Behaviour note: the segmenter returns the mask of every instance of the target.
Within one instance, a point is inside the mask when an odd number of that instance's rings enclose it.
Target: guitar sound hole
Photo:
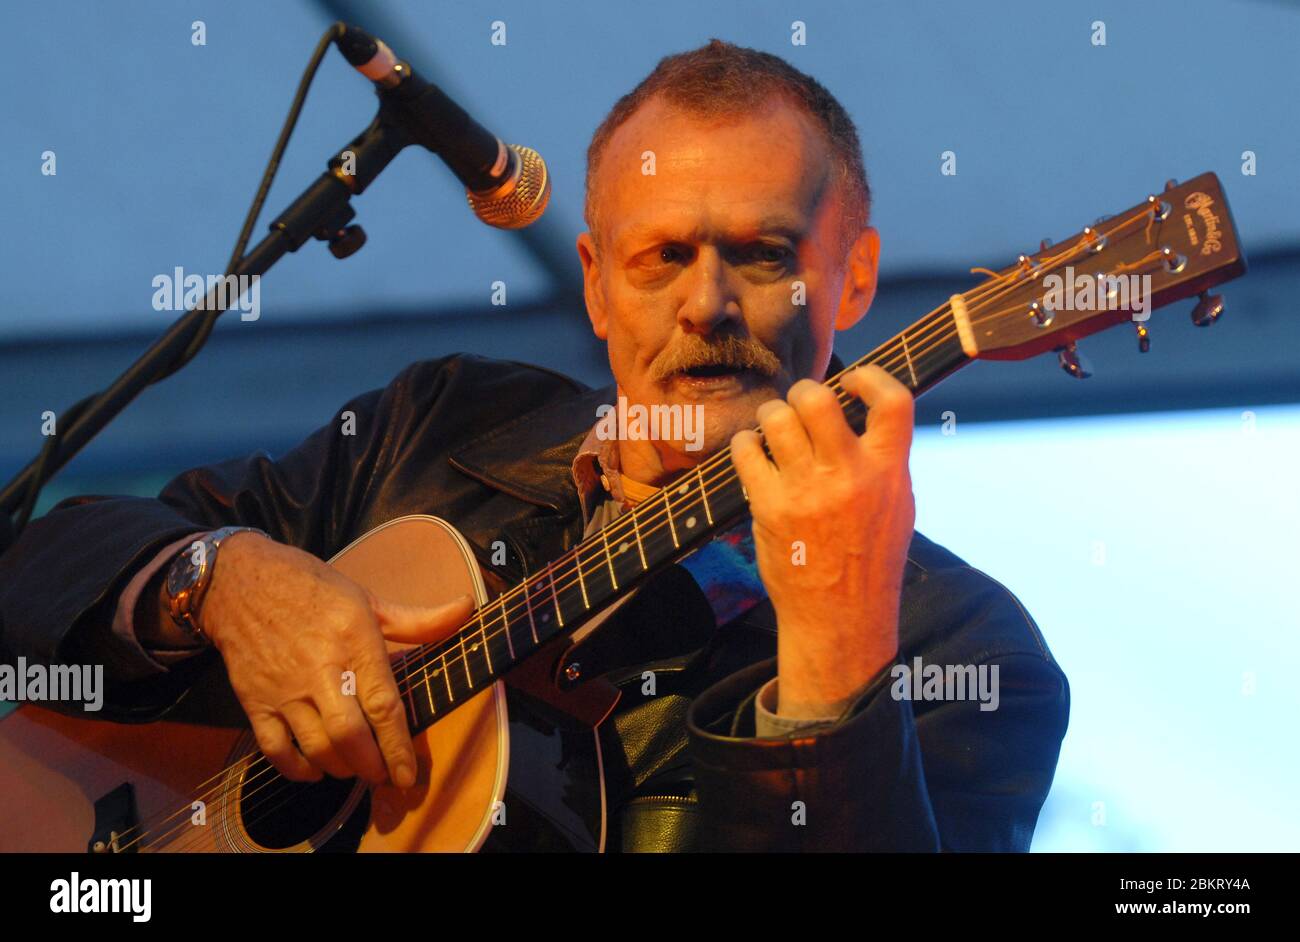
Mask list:
[[[265,759],[258,759],[245,777],[240,796],[240,811],[244,829],[250,838],[263,847],[275,850],[290,848],[316,836],[331,822],[347,802],[356,784],[355,779],[339,780],[327,776],[318,782],[297,783],[285,779],[274,773]]]

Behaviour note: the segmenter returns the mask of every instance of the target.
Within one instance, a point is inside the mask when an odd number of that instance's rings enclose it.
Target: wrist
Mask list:
[[[870,633],[860,632],[835,633],[838,637],[828,637],[826,632],[812,633],[787,632],[783,638],[780,634],[786,628],[778,626],[778,679],[777,715],[797,717],[837,715],[884,669],[894,663],[898,650],[897,633],[881,632],[887,637],[872,639]],[[802,643],[804,639],[816,639],[808,644]]]
[[[829,683],[805,682],[796,675],[789,677],[787,672],[778,669],[778,678],[775,687],[775,712],[776,716],[801,719],[810,718],[834,718],[840,716],[853,703],[893,665],[897,657],[896,652],[876,662],[874,661],[857,671],[845,672]]]
[[[254,533],[266,537],[262,531],[243,527],[225,527],[205,534],[180,553],[169,569],[161,591],[170,621],[193,641],[206,645],[214,643],[212,619],[202,620],[205,603],[211,594],[219,568],[219,557],[238,550]]]
[[[253,544],[270,538],[260,530],[248,529],[232,533],[220,543],[220,552],[215,558],[209,584],[199,601],[195,618],[199,629],[213,646],[219,646],[221,617],[212,617],[221,610],[221,600],[233,577],[237,583],[241,560],[249,551]]]

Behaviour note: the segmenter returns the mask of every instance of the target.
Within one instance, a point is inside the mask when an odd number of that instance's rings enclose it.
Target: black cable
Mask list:
[[[328,48],[347,28],[341,20],[331,25],[318,43],[300,81],[289,112],[240,232],[226,268],[226,275],[231,275],[243,260],[243,255],[272,184],[289,139],[295,128],[311,84]],[[84,397],[65,410],[58,420],[55,434],[48,436],[37,458],[29,480],[28,489],[12,531],[12,538],[16,539],[28,523],[39,495],[46,482],[45,470],[60,444],[62,434],[58,429],[71,427],[79,416],[104,393],[100,391]],[[189,363],[206,343],[218,318],[224,310],[212,310],[199,323],[188,346],[173,362],[160,369],[145,385],[153,385],[172,375]]]

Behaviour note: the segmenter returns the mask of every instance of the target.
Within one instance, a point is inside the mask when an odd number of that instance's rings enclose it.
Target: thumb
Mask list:
[[[475,597],[467,593],[439,606],[406,605],[371,595],[371,606],[385,639],[396,642],[417,644],[438,641],[450,635],[468,619],[475,609]]]

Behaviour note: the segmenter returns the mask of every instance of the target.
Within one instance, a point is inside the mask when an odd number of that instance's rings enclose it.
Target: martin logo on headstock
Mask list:
[[[1219,217],[1211,210],[1215,203],[1213,198],[1204,193],[1194,192],[1187,197],[1184,203],[1186,209],[1195,211],[1205,224],[1206,230],[1200,253],[1205,256],[1221,250],[1221,231],[1219,227]],[[1190,213],[1183,216],[1187,228],[1189,242],[1194,246],[1198,244],[1198,240]]]

